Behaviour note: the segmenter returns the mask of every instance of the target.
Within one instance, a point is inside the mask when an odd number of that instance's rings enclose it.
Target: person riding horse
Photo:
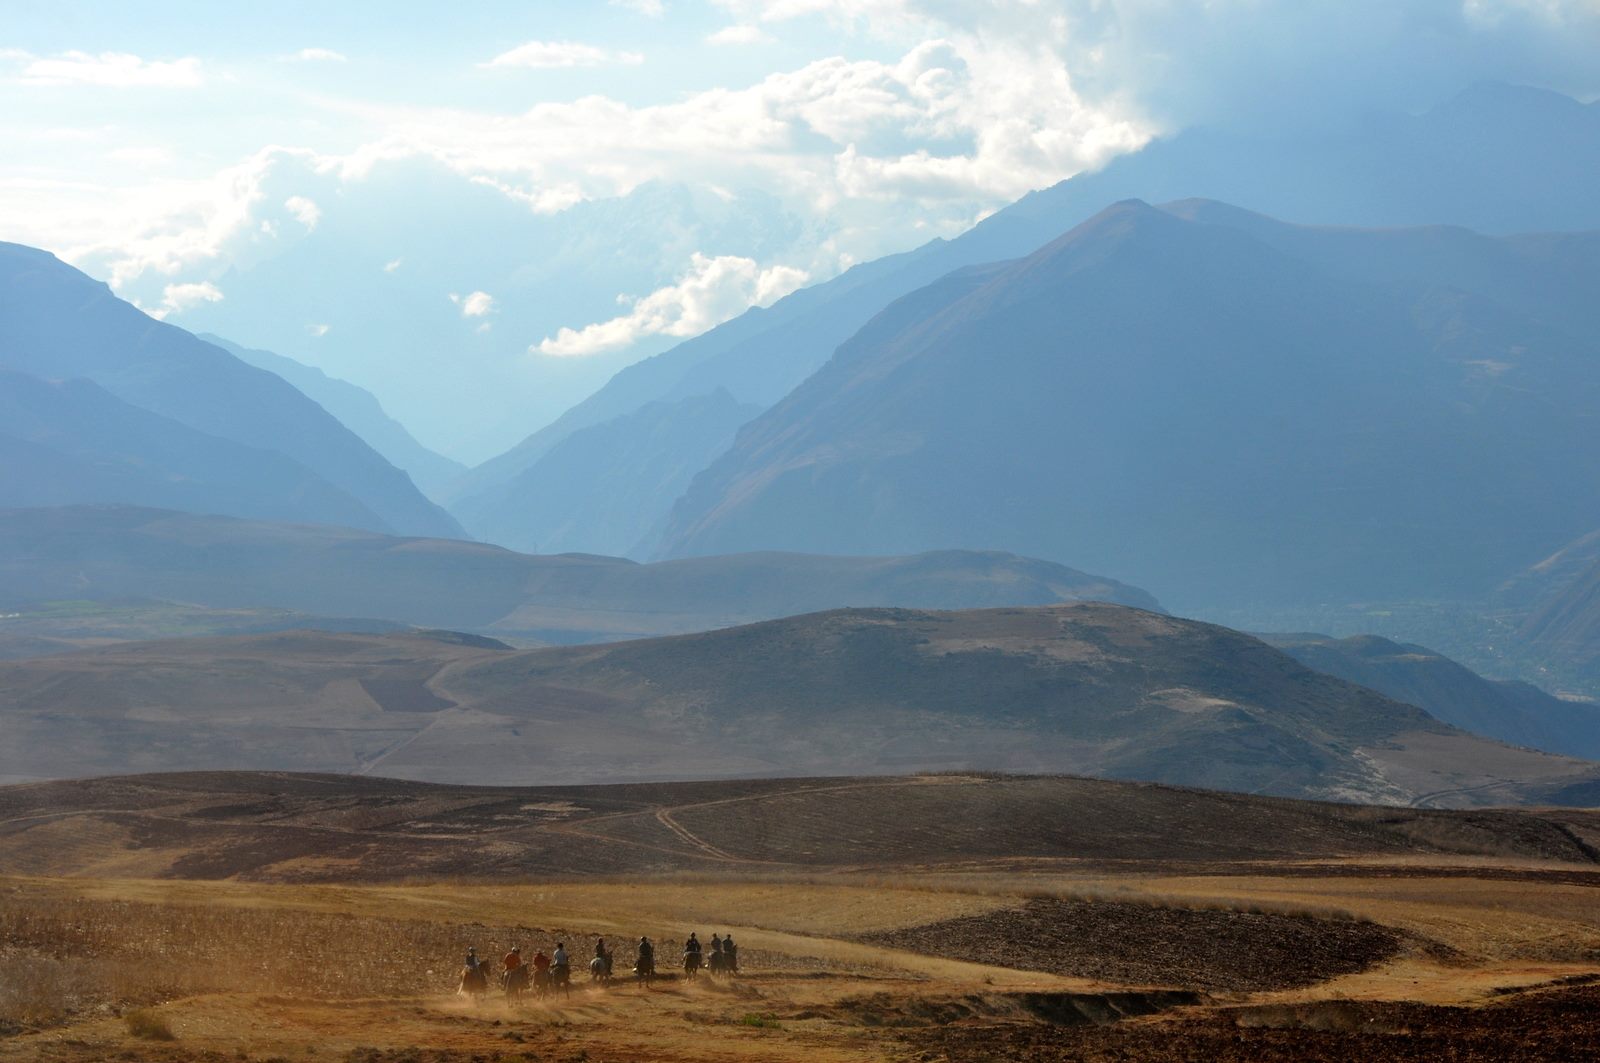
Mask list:
[[[608,977],[612,974],[613,958],[612,951],[607,948],[603,937],[598,937],[595,946],[595,958],[602,961],[604,974]]]
[[[517,999],[529,983],[529,973],[526,965],[522,959],[520,946],[515,946],[503,958],[503,971],[501,977],[501,983],[506,992],[508,999]]]
[[[722,944],[725,968],[731,972],[738,972],[736,947],[730,933],[723,939]]]
[[[565,989],[570,983],[570,959],[563,942],[558,942],[551,959],[551,973],[553,986]]]

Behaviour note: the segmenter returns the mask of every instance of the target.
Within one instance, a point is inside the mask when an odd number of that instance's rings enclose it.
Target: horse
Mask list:
[[[683,967],[686,980],[695,980],[702,965],[702,953],[687,950],[684,954]]]
[[[728,975],[733,974],[733,967],[730,956],[721,949],[712,951],[707,968],[709,974],[713,976]]]
[[[535,998],[541,998],[547,996],[551,990],[552,977],[549,968],[535,970],[533,978],[533,987]]]
[[[596,956],[590,961],[589,968],[592,982],[597,982],[608,985],[612,977],[612,958],[608,956]]]
[[[653,957],[639,957],[633,970],[637,983],[647,988],[652,984],[655,976],[655,969]]]
[[[486,995],[490,987],[488,973],[484,964],[481,963],[474,967],[463,966],[458,989],[458,994],[468,996],[474,1004],[481,1002]]]
[[[505,996],[508,1005],[518,1003],[529,986],[529,973],[526,965],[521,965],[503,972],[501,981]]]
[[[570,997],[571,987],[570,980],[571,968],[567,965],[551,967],[551,992],[558,990],[565,996]]]

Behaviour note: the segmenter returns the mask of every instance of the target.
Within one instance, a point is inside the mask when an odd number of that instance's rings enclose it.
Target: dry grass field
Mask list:
[[[282,779],[269,800],[267,776],[177,777],[81,784],[84,805],[120,796],[121,834],[107,833],[105,814],[21,786],[0,792],[0,1060],[329,1061],[356,1063],[848,1060],[1576,1060],[1600,1058],[1600,883],[1589,813],[1411,812],[1317,805],[1088,781],[942,778],[586,788],[521,793],[526,816],[553,829],[542,844],[489,818],[482,805],[505,808],[505,793],[381,782]],[[623,975],[641,933],[658,942],[665,973],[688,931],[733,933],[741,945],[739,977],[595,985],[580,971],[569,998],[471,1001],[454,991],[466,945],[488,956],[567,943],[581,963],[600,934],[616,946]],[[387,876],[306,842],[341,830],[364,836],[431,833],[494,853],[521,839],[540,867],[492,860],[493,875],[405,862],[405,845],[391,841]],[[270,855],[217,845],[217,830],[239,827],[245,840],[273,836],[264,821],[283,822]],[[882,814],[849,831],[839,801],[853,793]],[[772,822],[772,803],[792,812],[789,835],[740,838]],[[991,832],[955,818],[963,796],[969,810],[988,800]],[[586,846],[611,855],[581,876]],[[47,843],[71,857],[45,861]],[[205,858],[184,865],[185,845]]]

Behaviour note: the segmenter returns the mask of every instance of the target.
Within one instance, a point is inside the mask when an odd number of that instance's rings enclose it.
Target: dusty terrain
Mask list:
[[[922,1060],[1599,1059],[1600,815],[1577,811],[1425,811],[1329,805],[1086,780],[949,777],[482,790],[353,778],[210,774],[0,787],[0,1060],[336,1060],[350,1063],[653,1060]],[[474,1002],[453,993],[458,957],[470,943],[486,956],[567,942],[581,962],[604,934],[627,969],[639,934],[657,940],[665,973],[688,931],[733,933],[741,945],[740,977],[596,985],[581,976],[569,998]]]

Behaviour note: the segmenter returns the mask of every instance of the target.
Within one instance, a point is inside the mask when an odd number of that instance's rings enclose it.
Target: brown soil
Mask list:
[[[1161,907],[1138,903],[1036,899],[1022,907],[869,935],[864,940],[892,947],[1016,969],[1036,970],[1126,984],[1177,985],[1202,989],[1252,991],[1298,987],[1366,969],[1397,954],[1406,942],[1402,935],[1389,928],[1370,923],[1261,912],[1226,911]]]
[[[1600,988],[1583,987],[1525,994],[1482,1008],[1342,1001],[1229,1009],[1203,1017],[1089,1027],[1022,1024],[999,1026],[947,1025],[904,1035],[923,1059],[954,1063],[986,1063],[1026,1059],[1035,1063],[1106,1063],[1137,1060],[1146,1063],[1206,1060],[1212,1063],[1348,1063],[1355,1060],[1380,1060],[1398,1063],[1483,1063],[1600,1060]]]

